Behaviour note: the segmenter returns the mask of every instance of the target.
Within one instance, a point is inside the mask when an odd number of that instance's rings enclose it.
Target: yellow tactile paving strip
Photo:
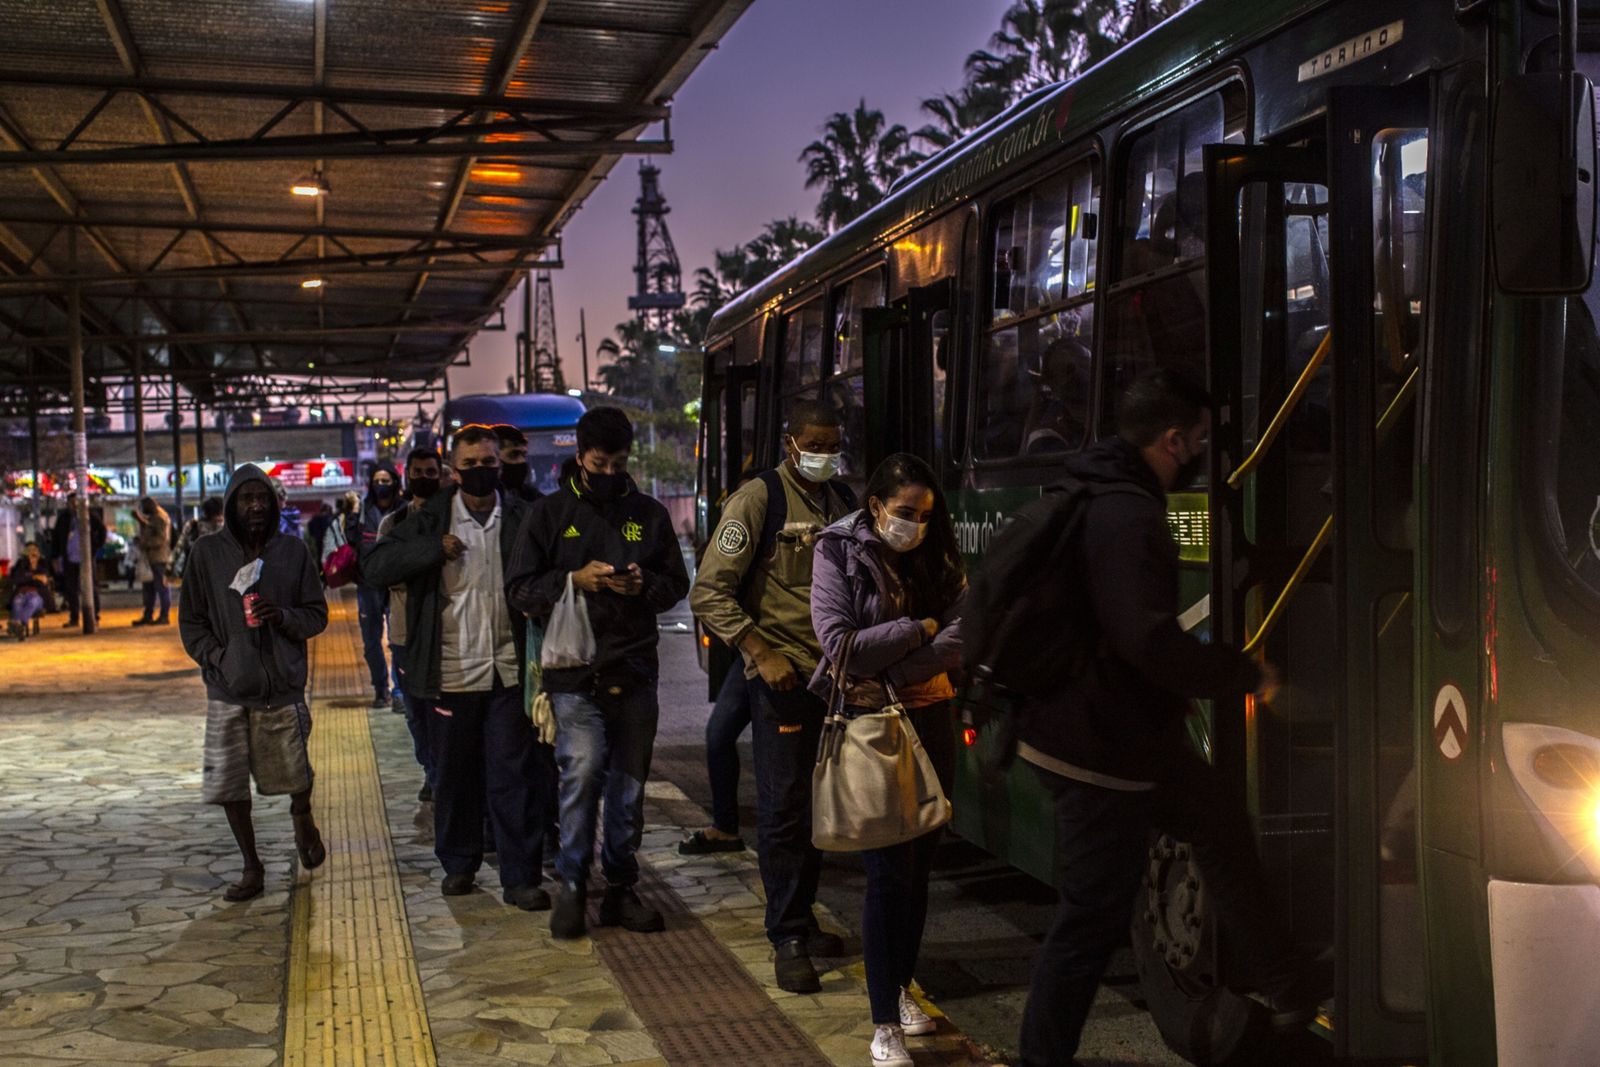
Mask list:
[[[287,1067],[320,1064],[433,1067],[436,1059],[407,922],[365,709],[331,707],[322,702],[315,709],[309,756],[316,771],[315,805],[329,858],[316,872],[301,872],[294,895],[285,1018],[283,1062]]]

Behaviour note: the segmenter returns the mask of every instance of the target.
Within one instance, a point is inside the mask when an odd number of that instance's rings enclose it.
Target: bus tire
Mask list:
[[[1163,835],[1152,840],[1148,873],[1135,907],[1129,936],[1144,998],[1166,1046],[1196,1066],[1232,1064],[1246,1062],[1255,1037],[1266,1030],[1257,1002],[1230,990],[1220,981],[1221,952],[1203,878],[1187,845]]]

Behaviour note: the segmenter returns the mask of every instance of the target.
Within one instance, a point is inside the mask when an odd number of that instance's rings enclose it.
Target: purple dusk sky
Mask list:
[[[966,55],[987,44],[1011,0],[756,0],[720,45],[692,75],[673,103],[674,154],[651,158],[662,168],[661,185],[670,209],[667,221],[684,270],[686,292],[696,268],[709,265],[714,248],[730,248],[756,235],[767,221],[792,214],[812,221],[818,191],[805,189],[799,154],[829,113],[851,110],[860,98],[913,130],[923,124],[920,100],[960,87]],[[585,309],[593,374],[595,345],[630,315],[625,301],[632,291],[637,229],[631,209],[638,194],[638,158],[624,158],[565,230],[563,270],[553,273],[559,348],[568,384],[580,379],[579,308]],[[507,302],[507,332],[480,334],[471,347],[471,366],[450,371],[452,393],[502,392],[514,368],[514,336],[521,327],[520,293]]]

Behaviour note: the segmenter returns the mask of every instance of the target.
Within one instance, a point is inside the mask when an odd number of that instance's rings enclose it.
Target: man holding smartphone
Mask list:
[[[597,818],[605,800],[601,866],[607,882],[598,922],[644,933],[664,929],[661,914],[640,901],[633,887],[638,880],[637,850],[642,839],[644,786],[649,770],[658,718],[658,615],[674,606],[688,591],[689,579],[667,509],[639,490],[627,473],[634,427],[619,409],[599,406],[577,421],[577,455],[563,466],[560,489],[533,504],[519,534],[507,574],[507,594],[513,606],[543,626],[571,583],[584,600],[595,641],[593,661],[583,666],[543,670],[541,688],[550,695],[557,727],[555,754],[559,772],[560,840],[557,894],[551,918],[551,935],[564,940],[586,934],[586,900]]]

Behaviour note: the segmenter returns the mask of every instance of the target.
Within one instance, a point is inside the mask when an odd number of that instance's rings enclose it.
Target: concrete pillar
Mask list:
[[[143,345],[135,344],[133,354],[133,400],[136,461],[138,471],[139,499],[149,494],[149,488],[147,484],[148,455],[145,433],[143,397],[144,384],[143,373]]]

